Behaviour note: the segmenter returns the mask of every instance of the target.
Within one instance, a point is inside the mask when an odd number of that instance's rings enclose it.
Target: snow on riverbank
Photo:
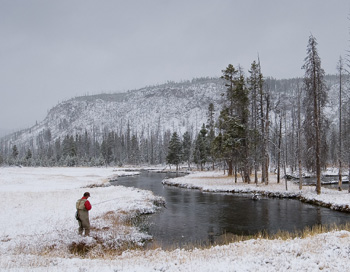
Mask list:
[[[72,271],[94,271],[103,272],[118,271],[149,272],[153,271],[180,272],[197,271],[202,272],[245,271],[325,271],[340,272],[349,271],[350,233],[345,231],[339,231],[310,237],[303,239],[295,239],[286,241],[280,240],[264,240],[260,239],[213,247],[205,250],[196,249],[188,251],[178,249],[170,252],[160,250],[140,251],[129,251],[112,260],[71,258],[49,258],[45,256],[31,256],[17,255],[16,259],[8,254],[2,256],[3,262],[11,263],[12,271],[35,271],[39,272],[53,271],[57,272]]]
[[[144,241],[150,238],[147,234],[142,233],[128,222],[137,215],[155,212],[157,208],[156,204],[162,203],[162,199],[153,195],[151,192],[119,186],[109,186],[108,180],[120,175],[124,176],[137,174],[137,172],[114,171],[110,168],[26,168],[12,167],[10,168],[0,168],[0,189],[1,193],[0,226],[1,255],[0,268],[4,268],[7,264],[3,262],[4,256],[10,254],[20,254],[37,255],[48,254],[60,256],[64,255],[69,256],[69,251],[79,250],[78,245],[88,248],[94,247],[97,251],[93,254],[103,254],[103,248],[114,249],[122,248],[125,243],[131,246],[139,246]],[[76,200],[82,197],[84,191],[89,191],[91,195],[90,201],[93,207],[90,212],[91,228],[91,237],[82,237],[77,234],[78,224],[74,217]],[[16,256],[13,262],[17,262]]]
[[[287,191],[284,179],[278,185],[276,175],[270,175],[268,186],[259,182],[257,186],[254,182],[250,184],[243,183],[240,179],[236,184],[233,177],[227,177],[221,172],[212,171],[210,172],[196,172],[189,175],[172,179],[168,179],[163,181],[164,184],[193,189],[198,189],[209,192],[222,192],[243,193],[260,194],[264,196],[287,198],[296,198],[302,201],[319,205],[337,210],[350,212],[350,195],[347,190],[339,191],[332,189],[322,188],[322,193],[317,195],[314,186],[303,186],[302,190],[299,190],[299,185],[288,180],[287,186],[288,190]]]
[[[110,168],[0,168],[0,186],[2,205],[0,212],[0,271],[7,271],[126,271],[170,271],[317,271],[347,271],[350,263],[350,231],[337,231],[308,237],[303,239],[275,240],[256,239],[205,249],[163,251],[159,249],[153,250],[126,250],[120,255],[107,255],[102,249],[127,241],[129,246],[142,243],[148,236],[129,225],[122,224],[123,218],[137,214],[154,212],[157,208],[155,202],[162,201],[150,192],[118,186],[92,186],[105,184],[116,175],[135,174],[135,172],[120,172]],[[313,188],[306,187],[300,192],[297,186],[289,182],[287,194],[284,184],[276,184],[272,179],[269,186],[259,185],[234,184],[232,178],[225,177],[219,172],[204,172],[165,181],[174,185],[211,191],[239,191],[264,193],[268,192],[283,195],[294,194],[338,205],[349,204],[350,197],[348,193],[322,189],[322,196],[317,196]],[[90,191],[93,208],[90,213],[92,227],[92,237],[81,237],[77,235],[77,223],[74,218],[75,202],[86,191]],[[87,245],[95,244],[99,240],[99,246],[83,258],[69,252],[69,245],[73,242]],[[122,220],[116,224],[110,218]]]

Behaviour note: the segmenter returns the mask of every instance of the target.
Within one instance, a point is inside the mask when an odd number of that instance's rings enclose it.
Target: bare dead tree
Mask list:
[[[342,189],[342,84],[343,64],[343,60],[341,56],[339,59],[339,61],[337,67],[337,69],[339,73],[339,148],[338,152],[339,166],[339,171],[338,190],[341,191]]]

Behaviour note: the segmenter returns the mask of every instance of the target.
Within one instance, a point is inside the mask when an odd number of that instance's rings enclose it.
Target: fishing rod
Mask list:
[[[113,199],[107,200],[94,204],[94,206],[107,202],[119,199],[120,198],[115,198]]]

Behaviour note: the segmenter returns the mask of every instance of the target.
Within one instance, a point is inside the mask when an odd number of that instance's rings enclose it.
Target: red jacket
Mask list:
[[[92,207],[89,201],[87,200],[86,201],[84,204],[84,205],[87,211],[88,209],[88,211],[91,210]],[[82,199],[87,199],[86,197],[82,197]]]

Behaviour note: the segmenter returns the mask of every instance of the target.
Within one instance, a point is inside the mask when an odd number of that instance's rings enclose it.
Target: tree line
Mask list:
[[[101,141],[88,133],[69,135],[52,141],[50,128],[37,135],[36,145],[22,146],[7,146],[0,151],[0,164],[19,164],[27,166],[81,166],[160,164],[174,165],[178,169],[181,164],[189,168],[196,167],[201,170],[208,169],[223,169],[233,176],[236,183],[239,178],[246,183],[269,183],[269,172],[276,171],[278,182],[286,174],[288,169],[300,178],[300,190],[302,186],[302,174],[308,171],[315,174],[317,178],[317,193],[321,191],[321,171],[330,166],[339,167],[339,189],[341,189],[343,165],[349,165],[350,173],[350,156],[344,150],[350,150],[350,141],[348,136],[350,129],[350,104],[346,95],[348,74],[344,66],[349,66],[349,62],[344,63],[340,57],[337,68],[338,76],[326,76],[321,64],[321,59],[318,54],[316,37],[310,35],[302,69],[306,72],[303,78],[281,81],[264,77],[259,58],[251,63],[247,76],[241,66],[235,67],[230,63],[222,72],[221,79],[226,88],[226,92],[222,94],[223,102],[216,110],[213,103],[209,103],[207,113],[207,121],[197,132],[193,129],[182,134],[178,131],[163,131],[159,129],[155,131],[144,131],[139,134],[133,134],[129,125],[125,131],[105,131]],[[334,82],[332,93],[338,93],[338,119],[335,123],[326,111],[334,101],[329,101],[330,86],[327,82]]]
[[[342,177],[344,173],[343,164],[348,165],[348,178],[350,174],[350,154],[346,151],[350,150],[350,138],[348,137],[350,130],[349,72],[350,64],[349,60],[344,63],[340,56],[337,66],[338,75],[334,76],[327,76],[321,65],[321,59],[318,53],[316,37],[310,35],[307,46],[307,53],[301,68],[305,71],[304,78],[294,79],[284,86],[277,86],[276,81],[270,78],[264,78],[259,59],[252,63],[247,78],[244,74],[241,67],[236,68],[230,64],[221,73],[226,86],[225,101],[221,106],[218,120],[212,120],[213,104],[208,105],[208,123],[202,127],[195,140],[193,159],[203,170],[203,165],[217,164],[227,170],[227,174],[233,176],[236,183],[239,176],[246,183],[256,182],[269,183],[269,172],[274,171],[277,175],[278,184],[282,176],[286,177],[287,171],[299,179],[299,186],[301,190],[304,173],[314,174],[316,178],[316,193],[321,194],[321,172],[329,167],[337,167],[339,176],[338,189],[342,191]],[[179,164],[181,155],[175,155],[181,151],[179,138],[174,131],[169,148],[168,163]],[[339,117],[331,119],[332,115]],[[329,100],[330,92],[333,97]],[[336,107],[338,112],[333,112]]]
[[[106,166],[111,165],[116,166],[121,166],[125,164],[139,165],[140,164],[149,164],[153,165],[165,163],[167,151],[171,133],[169,130],[162,133],[152,131],[146,135],[142,135],[132,134],[129,126],[125,133],[106,130],[103,134],[102,141],[85,131],[85,133],[72,135],[67,134],[63,139],[59,138],[53,141],[51,138],[51,130],[47,129],[42,132],[35,138],[36,146],[32,140],[29,146],[15,145],[9,146],[4,148],[2,154],[7,154],[4,156],[0,156],[0,163],[10,165],[37,166]]]

